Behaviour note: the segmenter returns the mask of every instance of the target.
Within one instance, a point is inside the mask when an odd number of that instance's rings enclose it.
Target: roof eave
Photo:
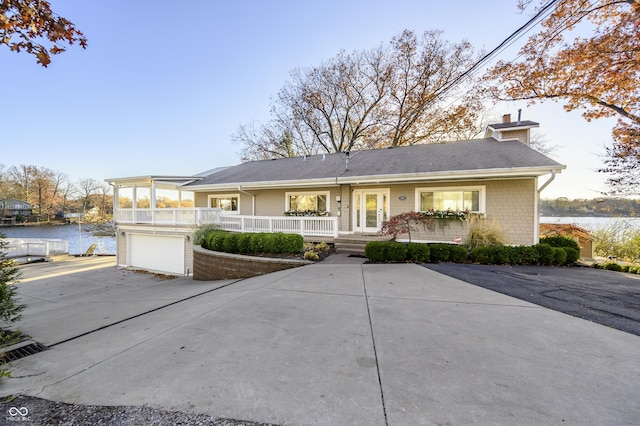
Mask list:
[[[303,180],[287,181],[247,182],[226,183],[222,184],[196,185],[190,187],[195,191],[214,191],[238,189],[248,190],[257,189],[293,188],[299,187],[304,188],[336,186],[349,184],[360,185],[366,185],[388,183],[397,183],[421,181],[456,180],[472,180],[497,178],[537,177],[554,172],[559,173],[567,167],[563,165],[554,166],[476,170],[452,171],[425,173],[410,173],[386,175],[353,176]]]

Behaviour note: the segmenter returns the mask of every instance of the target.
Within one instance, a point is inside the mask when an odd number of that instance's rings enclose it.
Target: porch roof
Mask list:
[[[330,185],[382,182],[407,182],[429,179],[481,179],[501,177],[537,176],[560,171],[566,167],[516,140],[500,141],[489,138],[465,141],[407,146],[345,153],[323,154],[301,157],[246,162],[217,172],[193,182],[187,183],[182,187],[197,190],[237,187],[257,187]]]

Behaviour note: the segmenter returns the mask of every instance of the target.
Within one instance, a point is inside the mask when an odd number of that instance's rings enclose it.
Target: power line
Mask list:
[[[496,55],[503,49],[518,39],[527,31],[540,20],[544,18],[544,15],[551,12],[551,9],[561,0],[552,0],[537,12],[532,18],[519,28],[512,33],[495,48],[481,58],[467,70],[457,77],[434,96],[434,100],[447,92],[464,79],[473,73]]]

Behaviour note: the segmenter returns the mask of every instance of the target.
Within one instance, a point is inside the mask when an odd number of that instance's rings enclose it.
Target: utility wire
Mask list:
[[[464,79],[481,67],[504,48],[505,48],[518,39],[532,26],[538,23],[548,11],[550,13],[551,9],[561,0],[552,0],[537,12],[532,18],[506,38],[495,48],[481,58],[468,69],[444,87],[434,96],[433,100],[438,98],[450,90]]]

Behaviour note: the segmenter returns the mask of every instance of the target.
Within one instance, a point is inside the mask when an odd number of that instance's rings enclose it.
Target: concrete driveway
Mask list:
[[[13,362],[13,378],[0,383],[0,395],[20,393],[63,402],[100,405],[139,405],[262,422],[297,425],[536,424],[640,424],[640,407],[637,398],[640,388],[640,337],[554,311],[466,283],[417,265],[372,265],[323,263],[238,281],[199,282],[186,278],[163,279],[153,275],[121,270],[111,266],[37,279],[37,274],[18,286],[27,307],[21,329],[52,349]]]

